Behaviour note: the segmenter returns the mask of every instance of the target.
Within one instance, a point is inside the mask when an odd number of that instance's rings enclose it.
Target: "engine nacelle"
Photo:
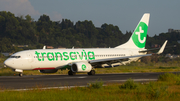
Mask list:
[[[73,63],[71,66],[71,70],[74,72],[90,72],[92,69],[92,67],[89,63],[85,62],[75,62],[77,63]]]
[[[46,69],[48,70],[39,70],[40,73],[55,73],[59,70],[57,69],[48,69],[50,70]]]

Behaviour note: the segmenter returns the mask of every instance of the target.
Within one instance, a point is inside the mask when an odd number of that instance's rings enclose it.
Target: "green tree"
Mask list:
[[[31,16],[29,14],[25,16],[26,20],[26,21],[30,22],[34,20],[35,19],[31,18]]]

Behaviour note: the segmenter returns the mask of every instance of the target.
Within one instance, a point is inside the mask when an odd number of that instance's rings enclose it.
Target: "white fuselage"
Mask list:
[[[60,69],[69,64],[74,62],[83,61],[87,61],[103,59],[119,57],[130,56],[134,55],[138,55],[140,54],[138,49],[129,49],[111,48],[86,48],[82,49],[41,49],[31,50],[21,51],[14,54],[4,62],[9,67],[13,69],[28,70],[32,70],[51,69]]]

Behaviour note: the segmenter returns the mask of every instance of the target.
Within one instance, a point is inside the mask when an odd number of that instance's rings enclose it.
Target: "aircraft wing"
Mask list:
[[[100,64],[109,62],[113,63],[111,62],[115,62],[127,59],[132,58],[139,57],[150,56],[153,54],[146,54],[144,55],[138,55],[128,56],[113,58],[102,59],[96,60],[92,60],[88,62],[91,64],[93,64],[100,63]],[[165,47],[167,43],[167,40],[166,40],[160,49],[156,54],[161,54],[164,50]]]
[[[89,61],[90,64],[99,63],[104,63],[112,61],[121,60],[132,58],[139,57],[147,56],[151,56],[153,54],[144,54],[146,55],[141,55],[127,56],[114,58],[101,59],[97,60],[93,60]]]

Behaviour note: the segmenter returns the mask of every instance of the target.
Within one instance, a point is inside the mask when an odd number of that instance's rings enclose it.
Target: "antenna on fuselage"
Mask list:
[[[43,46],[43,49],[46,49],[46,46]]]

